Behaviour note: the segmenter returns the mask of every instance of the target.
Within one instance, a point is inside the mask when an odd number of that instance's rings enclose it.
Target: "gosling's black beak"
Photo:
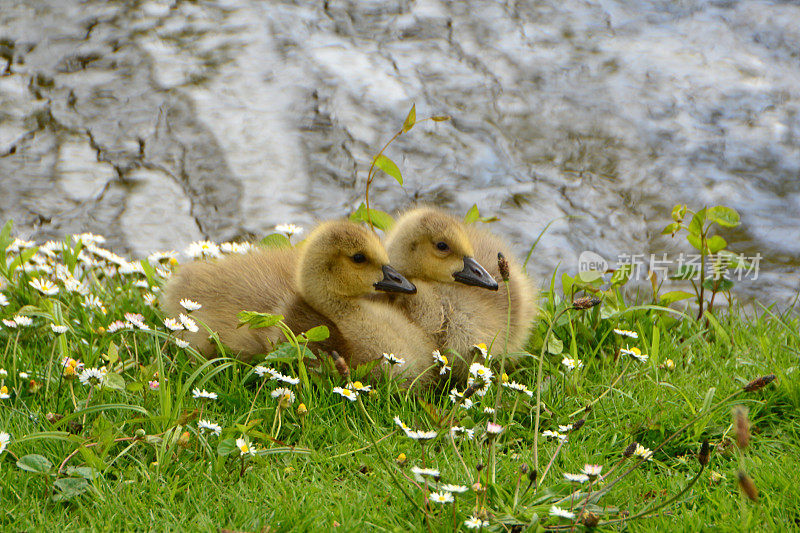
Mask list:
[[[471,257],[463,257],[464,269],[453,274],[454,279],[458,282],[472,286],[476,286],[492,290],[498,290],[498,283],[487,270]]]
[[[417,292],[417,287],[408,280],[397,271],[389,265],[381,267],[385,277],[380,281],[374,284],[375,289],[380,291],[395,292],[413,294]]]

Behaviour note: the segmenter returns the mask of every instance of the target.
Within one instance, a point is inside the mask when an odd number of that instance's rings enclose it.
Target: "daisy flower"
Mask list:
[[[0,368],[0,378],[4,378],[8,376],[8,372],[3,368]]]
[[[57,285],[51,281],[47,279],[43,278],[36,278],[28,282],[32,287],[41,293],[45,295],[50,296],[58,294],[59,290]]]
[[[583,361],[579,359],[575,359],[567,357],[562,358],[562,363],[566,368],[569,371],[582,368],[584,365]]]
[[[455,494],[466,492],[469,488],[466,486],[448,484],[440,485],[441,490],[450,493],[457,493]]]
[[[4,452],[6,449],[11,439],[11,435],[9,433],[5,432],[0,432],[0,454]]]
[[[176,338],[175,340],[175,344],[180,348],[185,349],[189,347],[190,343],[181,339]]]
[[[435,363],[441,365],[440,374],[444,374],[452,368],[448,366],[448,360],[446,356],[441,354],[439,350],[435,350],[432,352],[432,356]]]
[[[383,353],[383,357],[389,364],[393,365],[402,365],[406,363],[405,359],[396,356],[392,353]]]
[[[360,381],[356,381],[352,383],[351,382],[350,386],[353,390],[361,392],[370,392],[371,390],[371,386],[367,385],[363,385]]]
[[[542,432],[542,436],[546,438],[556,438],[562,440],[566,440],[567,436],[558,432],[553,431],[549,430],[546,430]]]
[[[144,330],[150,329],[144,321],[144,316],[140,314],[136,313],[125,313],[124,316],[128,323],[132,325]]]
[[[305,229],[294,224],[286,223],[288,224],[280,224],[275,226],[275,230],[278,232],[287,234],[290,237],[295,234],[301,234]]]
[[[22,371],[20,372],[19,373],[19,377],[24,380],[30,379],[29,378],[30,376],[28,372]]]
[[[201,418],[198,422],[198,429],[202,432],[207,432],[212,433],[218,436],[221,435],[222,427],[217,424],[210,421]]]
[[[98,296],[91,294],[87,294],[85,298],[81,305],[88,309],[95,308],[102,311],[104,310],[103,302]]]
[[[483,411],[485,414],[489,414],[493,415],[495,413],[495,409],[490,407],[485,407]]]
[[[569,519],[575,519],[575,515],[572,511],[565,510],[553,505],[550,509],[550,515],[564,518]]]
[[[345,398],[351,401],[355,401],[358,397],[358,393],[348,388],[334,387],[333,392],[340,395]]]
[[[425,442],[434,438],[438,435],[436,431],[424,431],[420,430],[416,431],[412,430],[406,430],[406,436],[416,441]]]
[[[599,476],[602,470],[602,465],[585,464],[581,472],[585,474],[591,479],[593,479]]]
[[[630,347],[632,348],[625,347],[627,348],[620,348],[620,353],[626,355],[630,355],[634,357],[638,360],[643,363],[648,360],[648,354],[642,354],[640,349],[636,347]]]
[[[157,298],[155,294],[148,292],[143,295],[143,299],[146,305],[153,307],[156,303],[157,302]]]
[[[530,397],[532,397],[533,393],[532,391],[528,389],[526,385],[521,384],[515,381],[507,382],[502,383],[503,386],[519,392],[525,393]]]
[[[411,468],[411,471],[414,476],[416,481],[421,482],[425,481],[425,478],[432,478],[437,481],[441,476],[440,471],[432,468],[422,468],[415,466]]]
[[[486,359],[488,354],[488,352],[487,347],[485,343],[479,343],[472,346],[472,349],[484,359]]]
[[[120,320],[117,320],[108,325],[107,330],[109,333],[113,333],[120,330],[125,329],[129,327],[129,325],[124,322]]]
[[[633,455],[638,456],[636,457],[641,457],[647,460],[652,460],[653,452],[649,449],[637,443],[636,449],[634,450]]]
[[[0,294],[0,307],[4,307],[9,305],[9,301],[5,295],[1,293]]]
[[[105,244],[106,240],[104,236],[86,232],[79,234],[73,234],[72,237],[74,242],[81,242],[84,246],[91,245]]]
[[[666,359],[663,365],[663,367],[667,370],[671,371],[675,369],[675,364],[673,360],[671,359]]]
[[[271,394],[272,398],[279,399],[280,402],[288,401],[289,405],[295,401],[295,396],[294,392],[287,388],[283,387],[279,387],[272,391]]]
[[[179,331],[184,329],[182,324],[178,320],[171,318],[165,318],[163,322],[164,322],[165,327],[171,331]]]
[[[248,441],[245,438],[241,437],[236,440],[236,447],[238,448],[241,455],[254,455],[254,450]]]
[[[177,259],[178,253],[173,250],[168,251],[152,252],[147,258],[151,263],[156,264],[162,261],[170,261],[173,259]]]
[[[429,495],[429,500],[434,502],[443,504],[450,503],[454,501],[453,495],[448,492],[441,492],[443,493],[435,492],[431,492]]]
[[[10,394],[8,392],[8,387],[4,385],[0,388],[0,399],[8,399],[10,398]]]
[[[13,320],[17,326],[24,327],[30,326],[33,324],[33,320],[30,317],[21,315],[14,315]]]
[[[248,242],[243,243],[229,242],[224,243],[220,244],[220,250],[225,253],[245,254],[249,252],[253,249],[253,245]]]
[[[51,329],[55,334],[59,335],[67,332],[69,328],[67,327],[68,326],[51,323],[50,325]]]
[[[560,432],[566,433],[572,430],[574,426],[572,425],[574,424],[568,424],[566,425],[558,425],[558,428]]]
[[[199,400],[216,400],[218,397],[217,393],[211,392],[204,389],[194,388],[192,392],[193,398]]]
[[[464,525],[469,529],[476,529],[488,527],[490,523],[475,516],[471,516],[469,519],[465,520]]]
[[[13,320],[6,319],[2,319],[3,324],[9,328],[17,328],[17,323]]]
[[[462,434],[466,435],[469,440],[472,440],[474,437],[474,429],[470,429],[465,427],[457,426],[453,426],[450,431],[455,435]],[[449,492],[454,492],[453,490]],[[450,489],[445,489],[448,490]]]
[[[281,381],[287,383],[291,385],[296,385],[300,383],[300,379],[295,377],[289,376],[276,372],[272,375],[271,379]],[[368,390],[371,388],[367,387],[363,390]]]
[[[189,312],[191,312],[199,309],[203,306],[197,302],[189,299],[181,299],[179,303],[185,309]]]
[[[148,388],[153,391],[158,391],[160,388],[160,382],[157,380],[152,380],[148,382]]]
[[[194,259],[199,258],[215,258],[221,255],[219,247],[215,243],[205,240],[203,241],[197,241],[193,242],[186,248],[185,253],[189,257]]]
[[[263,377],[268,374],[273,377],[281,374],[275,370],[271,368],[259,365],[254,368],[254,372],[260,377]]]
[[[488,422],[487,425],[486,432],[491,435],[498,435],[505,429],[500,425],[492,422]]]
[[[638,333],[637,333],[633,331],[621,329],[616,329],[612,330],[618,335],[635,339],[638,339]]]
[[[91,368],[87,368],[82,371],[79,376],[80,382],[84,385],[95,387],[101,387],[105,379],[107,371],[105,369]]]
[[[583,483],[589,480],[589,477],[585,474],[581,473],[579,474],[563,473],[565,479],[571,482],[579,483]]]
[[[190,332],[195,333],[199,331],[199,327],[198,327],[196,322],[188,316],[182,313],[179,314],[179,319],[182,325]]]
[[[481,379],[485,382],[488,382],[492,379],[493,375],[492,371],[488,368],[484,366],[476,362],[472,363],[469,369],[469,373],[476,379]]]
[[[490,381],[485,381],[480,378],[476,378],[472,375],[469,375],[467,381],[468,388],[477,382],[480,385],[482,385],[481,388],[477,389],[475,393],[479,396],[483,397],[487,394],[492,382]]]

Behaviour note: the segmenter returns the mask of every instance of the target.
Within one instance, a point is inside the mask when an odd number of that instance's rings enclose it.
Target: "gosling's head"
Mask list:
[[[298,269],[298,282],[301,294],[311,301],[354,298],[361,297],[377,291],[386,291],[408,293],[416,293],[416,287],[389,265],[388,255],[375,234],[352,222],[346,221],[333,221],[321,224],[311,233],[302,246]]]
[[[429,207],[413,209],[400,217],[387,236],[386,246],[391,262],[401,272],[410,278],[441,282],[457,282],[494,290],[498,290],[498,282],[473,257],[474,251],[461,221],[443,211]]]

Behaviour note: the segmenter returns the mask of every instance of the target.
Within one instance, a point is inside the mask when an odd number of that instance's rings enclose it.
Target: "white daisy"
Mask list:
[[[459,426],[453,426],[450,430],[453,435],[463,434],[466,435],[469,440],[472,440],[474,437],[474,429],[467,428]]]
[[[443,504],[450,503],[454,501],[453,495],[448,492],[441,492],[443,493],[435,492],[431,492],[429,495],[429,500],[434,502]]]
[[[164,324],[166,328],[172,331],[179,331],[184,329],[182,324],[178,320],[171,318],[164,318]]]
[[[565,510],[553,505],[550,509],[550,515],[570,519],[575,519],[575,515],[572,511]]]
[[[27,327],[33,325],[33,321],[30,317],[22,315],[14,315],[13,320],[17,326],[23,327]]]
[[[495,413],[495,409],[490,407],[485,407],[483,411],[485,414],[489,414],[493,415]]]
[[[567,357],[562,358],[562,363],[566,368],[569,371],[582,368],[584,365],[583,361],[579,359],[575,359]]]
[[[589,480],[589,477],[585,474],[581,473],[579,474],[563,473],[565,479],[571,482],[579,483],[583,483]]]
[[[0,293],[0,307],[4,307],[9,305],[9,301],[7,297],[4,294]]]
[[[11,397],[9,393],[8,388],[7,386],[3,385],[4,386],[0,386],[0,399],[8,399]]]
[[[148,382],[148,388],[153,391],[158,391],[160,388],[160,382],[157,380],[152,380]]]
[[[472,349],[484,359],[486,359],[488,354],[487,347],[485,343],[480,343],[472,346]]]
[[[500,425],[492,422],[488,422],[487,425],[486,432],[491,435],[498,435],[505,429]]]
[[[469,529],[476,529],[488,527],[490,523],[475,516],[471,516],[469,519],[465,520],[464,525]]]
[[[469,372],[474,378],[483,380],[484,382],[488,382],[492,380],[493,375],[492,371],[487,367],[475,362],[470,365]]]
[[[241,437],[236,440],[236,445],[241,455],[254,455],[254,449],[246,439]]]
[[[254,372],[260,377],[268,374],[274,378],[275,377],[281,374],[275,370],[271,368],[259,365],[254,368]]]
[[[179,303],[185,309],[190,312],[200,309],[202,305],[192,300],[188,299],[181,299]]]
[[[574,424],[568,424],[566,425],[558,425],[559,431],[565,433],[566,433],[572,430],[574,426],[572,425]]]
[[[8,376],[8,372],[3,368],[0,368],[0,378],[4,378]]]
[[[352,383],[351,383],[349,387],[356,391],[363,392],[370,392],[371,390],[371,386],[367,385],[363,385],[360,381],[356,381]]]
[[[28,282],[32,287],[40,292],[45,295],[50,296],[58,294],[59,290],[57,285],[51,281],[47,279],[43,278],[36,278]]]
[[[215,400],[219,397],[216,393],[207,391],[204,389],[194,388],[192,392],[193,398],[199,400]]]
[[[614,329],[613,331],[617,334],[624,337],[630,337],[628,338],[638,339],[638,333],[637,333],[633,331],[620,329]]]
[[[582,470],[583,473],[587,475],[590,479],[595,478],[600,475],[603,467],[601,465],[585,464]]]
[[[435,363],[441,365],[440,374],[444,374],[452,368],[448,364],[448,360],[445,355],[441,354],[439,350],[435,350],[432,352],[432,356]]]
[[[22,371],[20,372],[19,373],[19,377],[24,380],[30,379],[29,378],[30,376],[28,372]]]
[[[549,430],[546,430],[542,432],[542,436],[546,438],[554,438],[562,440],[565,440],[568,436],[561,433]]]
[[[198,327],[196,322],[188,316],[182,313],[179,314],[179,319],[182,325],[190,332],[195,333],[199,331],[199,327]]]
[[[176,345],[180,348],[185,349],[189,347],[190,343],[181,339],[176,338],[175,341]]]
[[[202,432],[207,432],[212,433],[218,436],[221,435],[222,427],[217,424],[210,421],[201,418],[198,422],[198,429]]]
[[[347,388],[338,387],[334,387],[333,392],[340,395],[345,398],[351,401],[356,401],[359,395],[359,393]]]
[[[392,365],[401,365],[406,363],[406,359],[395,356],[395,354],[391,353],[384,353],[382,357]]]
[[[530,397],[532,397],[533,393],[532,391],[528,389],[526,385],[514,381],[502,383],[503,386],[522,393],[526,394]]]
[[[620,353],[626,355],[630,355],[634,357],[641,362],[645,363],[648,359],[648,354],[642,354],[640,349],[636,347],[629,347],[631,348],[625,347],[627,348],[620,348]]]
[[[425,442],[432,439],[436,437],[438,433],[436,431],[410,430],[406,430],[406,436],[414,440],[418,441]]]
[[[294,392],[287,388],[283,387],[279,387],[272,391],[271,394],[272,398],[275,398],[282,402],[284,401],[288,401],[289,405],[295,401],[295,396]]]
[[[11,440],[11,436],[9,433],[5,432],[0,432],[0,454],[2,454],[6,449]]]
[[[100,369],[96,368],[86,368],[79,375],[80,382],[84,385],[95,387],[101,387],[106,377],[107,372],[104,367]]]
[[[17,323],[13,320],[6,319],[2,319],[2,322],[6,327],[11,328],[17,328]]]
[[[67,332],[69,328],[67,327],[68,326],[51,323],[50,325],[51,329],[54,333],[59,335]]]
[[[185,251],[186,255],[192,258],[213,258],[221,256],[219,247],[215,243],[205,240],[201,241],[192,242]]]
[[[466,486],[448,484],[440,485],[441,490],[451,493],[463,493],[470,489]]]
[[[136,313],[125,313],[124,316],[128,323],[139,328],[143,330],[150,330],[149,326],[144,322],[144,316],[140,314]]]
[[[440,471],[432,468],[420,468],[415,466],[411,468],[411,471],[417,481],[421,482],[425,481],[425,478],[432,478],[437,480],[441,477]]]
[[[86,232],[87,233],[75,234],[72,235],[73,241],[78,242],[80,241],[84,246],[102,244],[106,242],[106,239],[102,235],[98,235]]]
[[[287,234],[290,237],[295,234],[301,234],[305,229],[294,224],[280,224],[275,226],[275,230],[278,232]]]
[[[124,322],[120,320],[117,320],[109,324],[107,328],[106,328],[109,333],[113,333],[120,330],[130,327],[129,325]]]
[[[636,449],[633,454],[638,457],[641,457],[647,460],[652,460],[653,452],[649,449],[637,443]]]
[[[468,375],[467,386],[470,387],[474,384],[480,385],[480,388],[476,390],[475,394],[482,397],[487,394],[492,382],[490,381],[485,381],[480,378],[476,378],[472,375]]]

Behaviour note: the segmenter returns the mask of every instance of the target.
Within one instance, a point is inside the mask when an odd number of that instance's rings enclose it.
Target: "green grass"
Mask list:
[[[62,288],[56,296],[43,296],[28,283],[38,272],[0,272],[9,305],[0,308],[0,319],[22,314],[33,317],[32,327],[0,327],[0,366],[10,373],[4,380],[11,398],[0,400],[0,431],[11,433],[11,442],[0,458],[0,524],[5,530],[76,529],[87,530],[318,530],[340,524],[337,530],[452,531],[452,506],[432,503],[428,520],[419,509],[424,494],[412,481],[411,466],[422,466],[422,447],[402,434],[392,420],[395,415],[415,429],[436,429],[453,407],[447,394],[432,392],[408,396],[386,380],[361,399],[372,422],[366,421],[358,405],[330,392],[346,382],[326,366],[308,369],[310,386],[295,387],[299,400],[283,412],[280,433],[271,437],[277,402],[268,394],[277,384],[269,381],[257,395],[261,381],[249,365],[225,357],[205,364],[166,335],[161,313],[142,300],[148,289],[133,285],[138,280],[157,288],[163,281],[151,267],[140,273],[108,276],[76,259],[72,240],[55,252],[103,303],[105,310],[82,307],[83,297]],[[552,502],[571,493],[562,473],[578,473],[585,463],[601,464],[606,473],[633,440],[652,449],[698,414],[707,413],[604,495],[592,508],[604,521],[631,515],[680,493],[700,468],[696,455],[704,438],[712,444],[711,462],[692,488],[656,515],[606,526],[601,530],[664,531],[792,530],[800,527],[800,489],[796,480],[800,465],[800,386],[795,375],[800,351],[800,320],[772,309],[746,313],[739,308],[717,314],[721,329],[654,309],[627,309],[608,317],[601,307],[564,313],[553,329],[565,353],[545,355],[541,430],[554,430],[570,421],[568,415],[600,397],[628,364],[617,385],[592,407],[581,430],[571,433],[541,486],[512,503],[521,464],[533,467],[536,364],[544,330],[563,304],[553,292],[544,295],[541,318],[531,341],[531,355],[508,374],[534,391],[533,399],[505,390],[498,420],[506,429],[497,441],[497,481],[479,496],[491,531],[504,531],[516,524],[538,528],[571,523],[548,515]],[[471,410],[457,409],[458,423],[475,429],[475,440],[455,439],[468,471],[464,469],[445,431],[425,447],[427,465],[438,468],[445,483],[472,485],[482,462],[481,481],[486,487],[490,447],[483,437],[489,416],[482,407],[493,405],[495,388]],[[98,390],[59,378],[64,356],[79,359],[88,367],[108,366],[111,387]],[[640,339],[629,342],[651,356],[645,364],[614,356],[625,340],[611,332],[616,327],[637,331]],[[749,409],[751,446],[738,450],[730,411],[737,403]],[[128,329],[108,334],[108,324],[130,312],[142,313],[151,330]],[[752,379],[772,373],[778,378],[764,389],[718,403]],[[458,527],[475,512],[476,493],[471,490],[456,498]],[[760,492],[759,504],[744,498],[737,485],[737,471],[747,471]],[[17,468],[17,459],[31,454],[43,455],[52,466],[37,474]],[[198,410],[224,428],[221,436],[197,436]],[[242,460],[232,443],[244,434],[263,451]],[[539,477],[558,444],[540,439]],[[192,396],[194,386],[218,393],[218,400],[200,405]],[[566,373],[560,362],[564,354],[584,360],[584,369]],[[287,348],[288,363],[272,364],[288,375],[299,376],[298,363]],[[50,322],[66,324],[71,330],[59,337],[50,330]],[[160,373],[160,391],[148,390],[155,371]],[[407,499],[381,461],[381,455],[412,501]],[[301,400],[309,409],[304,418],[295,411]],[[408,457],[403,467],[393,461],[402,452]],[[19,379],[12,370],[29,372],[29,379]],[[675,363],[674,371],[662,368],[668,358]],[[58,422],[48,412],[67,416]],[[712,483],[712,471],[723,478]],[[523,475],[520,492],[528,485]]]

